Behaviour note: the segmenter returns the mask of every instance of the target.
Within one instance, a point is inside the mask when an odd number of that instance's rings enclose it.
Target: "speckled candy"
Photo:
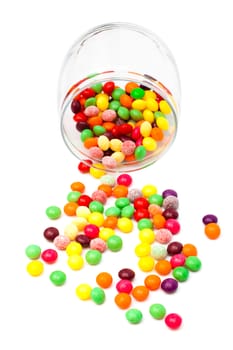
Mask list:
[[[169,229],[161,228],[163,229],[156,230],[155,233],[155,240],[160,243],[165,244],[169,243],[172,239],[172,234]]]

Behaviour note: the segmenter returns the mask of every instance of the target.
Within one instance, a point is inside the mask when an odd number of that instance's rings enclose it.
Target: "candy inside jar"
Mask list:
[[[126,172],[138,170],[154,163],[169,149],[176,136],[178,123],[180,92],[179,75],[173,58],[170,51],[155,34],[151,33],[145,29],[133,24],[125,23],[111,23],[94,28],[80,38],[69,51],[61,72],[59,86],[59,112],[61,116],[61,129],[64,140],[68,147],[78,159],[84,162],[88,160],[88,165],[111,172]]]

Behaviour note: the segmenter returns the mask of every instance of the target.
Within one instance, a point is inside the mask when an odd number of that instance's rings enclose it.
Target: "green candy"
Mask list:
[[[153,227],[152,221],[150,219],[144,218],[142,219],[140,219],[137,224],[138,229],[141,230],[145,228],[149,228],[152,229]]]
[[[135,109],[131,109],[130,112],[130,116],[134,121],[138,121],[143,119],[143,115],[141,111]]]
[[[133,206],[132,205],[128,205],[124,207],[123,207],[121,211],[121,217],[133,218],[132,217],[133,215],[135,210]]]
[[[68,193],[67,197],[67,201],[70,202],[77,202],[80,196],[81,196],[81,192],[77,191],[72,191]]]
[[[190,271],[195,272],[199,271],[202,265],[201,261],[200,260],[197,256],[189,256],[186,258],[185,265]]]
[[[113,206],[108,208],[107,208],[105,212],[105,214],[107,217],[110,216],[114,216],[119,217],[121,215],[121,211],[120,208]]]
[[[157,304],[152,304],[149,309],[149,312],[152,317],[158,320],[160,320],[164,318],[166,313],[166,309],[165,308],[162,304],[156,303]]]
[[[121,106],[120,106],[117,111],[118,116],[122,119],[124,120],[128,120],[130,115],[129,112],[128,108]]]
[[[57,270],[55,271],[54,271],[50,274],[49,279],[50,277],[50,280],[54,285],[59,286],[63,285],[66,281],[66,274],[64,272]]]
[[[47,218],[54,219],[58,219],[61,215],[61,209],[59,207],[55,206],[51,206],[46,209],[46,215],[49,217]]]
[[[139,160],[139,161],[144,159],[146,155],[147,152],[144,146],[141,145],[141,146],[136,147],[134,154],[136,159]]]
[[[101,83],[97,83],[91,86],[91,87],[96,93],[100,93],[102,90],[103,84]]]
[[[146,92],[142,89],[143,88],[137,87],[133,89],[132,90],[130,94],[132,98],[137,99],[142,99],[144,97],[145,93]]]
[[[88,98],[85,102],[85,107],[92,106],[94,106],[92,105],[96,106],[96,98],[95,97],[92,97]]]
[[[112,251],[113,252],[117,252],[121,250],[123,245],[123,242],[120,236],[114,235],[113,235],[109,237],[106,242],[108,249]]]
[[[104,211],[104,207],[102,203],[98,201],[92,201],[91,203],[90,201],[89,208],[91,212],[96,212],[103,213]]]
[[[93,301],[98,305],[100,305],[104,303],[105,299],[105,293],[103,289],[98,287],[94,287],[91,291],[91,292],[90,296]]]
[[[157,112],[154,112],[154,117],[157,118],[162,117],[166,118],[166,115],[163,113],[159,111],[155,111]]]
[[[140,310],[136,309],[132,309],[134,308],[127,310],[125,314],[125,316],[129,323],[133,324],[137,324],[140,323],[143,317],[142,312]]]
[[[80,137],[82,142],[83,142],[87,139],[93,137],[93,133],[92,130],[88,129],[85,129],[81,132]]]
[[[89,265],[96,265],[100,263],[102,258],[102,253],[100,251],[92,249],[91,249],[87,251],[85,256],[86,260]]]
[[[162,206],[163,202],[163,198],[162,195],[158,194],[154,194],[150,196],[149,195],[148,200],[150,204],[155,204],[161,206]]]
[[[93,131],[96,136],[98,136],[103,135],[106,131],[107,130],[103,127],[99,125],[95,125],[93,128]]]
[[[115,202],[115,206],[121,209],[129,205],[130,204],[130,200],[126,197],[122,197],[118,198]]]
[[[117,111],[121,105],[119,101],[115,100],[111,101],[109,105],[109,109]]]
[[[41,249],[38,245],[32,244],[33,245],[29,245],[25,250],[25,253],[28,258],[33,259],[37,259],[39,258],[41,253]]]
[[[182,266],[177,266],[179,267],[174,268],[172,272],[173,277],[180,282],[183,282],[187,280],[189,276],[189,271],[186,267]]]
[[[120,100],[120,96],[124,94],[125,94],[125,90],[121,88],[115,88],[113,92],[112,93],[112,98],[115,100]]]

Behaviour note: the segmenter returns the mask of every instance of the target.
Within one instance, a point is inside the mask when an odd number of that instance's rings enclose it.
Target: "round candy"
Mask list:
[[[87,300],[90,299],[91,295],[91,291],[92,289],[90,285],[88,284],[83,283],[83,284],[78,285],[76,289],[76,295],[77,295],[79,299],[83,300]]]
[[[122,292],[127,293],[131,293],[132,289],[133,289],[133,285],[132,285],[131,281],[123,279],[121,279],[121,280],[117,282],[116,287],[116,288],[119,293]]]
[[[52,220],[58,219],[61,215],[62,212],[60,208],[56,206],[51,206],[47,208],[46,211],[46,215],[47,215],[49,219],[54,219]]]
[[[155,231],[155,240],[160,243],[165,244],[169,243],[171,240],[173,235],[172,234],[169,229],[164,228],[162,228]]]
[[[172,189],[167,189],[163,191],[162,194],[163,198],[165,198],[169,196],[173,196],[177,197],[178,196],[176,191]]]
[[[51,273],[49,277],[51,282],[56,286],[60,286],[64,284],[66,281],[66,275],[63,271],[57,270]]]
[[[166,220],[169,219],[177,219],[179,215],[177,211],[178,210],[176,210],[172,208],[168,208],[163,211],[163,215]]]
[[[168,229],[172,234],[176,234],[179,233],[180,229],[180,223],[175,219],[171,218],[166,220],[165,225],[164,227]]]
[[[144,285],[140,285],[142,286],[135,286],[132,290],[132,294],[135,300],[139,301],[143,301],[147,299],[149,295],[149,289]]]
[[[43,233],[44,237],[49,241],[53,242],[55,238],[59,235],[59,230],[57,228],[53,227],[49,227],[45,229]]]
[[[206,225],[204,230],[205,234],[209,239],[214,240],[218,238],[220,236],[221,232],[220,226],[216,223],[214,222],[213,222],[206,224]]]
[[[96,277],[96,281],[99,286],[103,288],[108,288],[112,285],[113,279],[110,273],[106,272],[103,272],[99,273]]]
[[[162,260],[164,259],[157,261],[155,264],[155,269],[159,274],[164,276],[169,274],[171,272],[172,268],[171,263],[167,260]]]
[[[66,236],[64,235],[60,235],[56,237],[53,242],[56,248],[60,250],[65,250],[69,243],[70,243],[70,239]]]
[[[198,252],[196,246],[190,243],[186,243],[185,245],[184,243],[182,250],[182,254],[186,256],[186,257],[189,256],[197,256]]]
[[[148,197],[147,198],[157,193],[157,189],[154,185],[150,184],[146,184],[148,185],[143,186],[142,190],[141,190],[144,197]]]
[[[122,279],[133,280],[135,276],[135,272],[131,269],[127,268],[125,268],[121,269],[118,273],[118,276]]]
[[[100,263],[102,258],[102,253],[100,251],[91,249],[88,251],[87,251],[85,256],[86,260],[89,265],[96,265]]]
[[[84,234],[91,239],[96,238],[99,236],[99,227],[93,224],[87,224],[84,229]]]
[[[156,260],[161,260],[165,259],[165,258],[167,255],[167,250],[165,246],[161,244],[155,243],[151,246],[151,256]]]
[[[140,257],[138,261],[138,265],[141,270],[145,272],[149,272],[153,270],[155,263],[155,261],[153,257],[151,256],[143,256],[145,257]]]
[[[154,242],[155,238],[155,234],[153,230],[149,228],[146,228],[139,231],[139,238],[142,243],[146,243],[150,244]]]
[[[105,299],[105,294],[104,290],[98,287],[94,287],[91,291],[91,292],[90,296],[93,301],[98,305],[100,305],[104,303]]]
[[[136,256],[141,257],[145,257],[149,255],[150,255],[151,251],[151,245],[148,243],[141,243],[136,246],[134,251],[135,251]]]
[[[132,177],[128,174],[122,174],[117,177],[117,182],[119,185],[130,186],[132,182]]]
[[[206,215],[202,218],[202,222],[206,225],[210,223],[217,223],[218,221],[218,220],[217,216],[216,216],[212,214],[208,214]]]
[[[102,253],[103,252],[107,249],[107,245],[105,241],[102,239],[98,237],[97,238],[91,239],[90,244],[90,248],[94,250],[98,250]]]
[[[117,252],[121,250],[123,245],[123,242],[120,236],[114,235],[110,236],[107,240],[107,245],[108,249],[114,252]]]
[[[170,262],[173,269],[176,267],[180,266],[184,266],[186,259],[185,255],[181,253],[177,254],[176,254],[171,257]]]
[[[119,293],[115,296],[114,300],[117,306],[121,309],[125,309],[129,308],[130,304],[131,306],[132,299],[130,295],[130,294],[122,292],[120,293]]]
[[[85,235],[83,234],[78,234],[75,239],[76,242],[80,243],[83,248],[87,248],[91,245],[90,244],[91,239]]]
[[[130,221],[130,219],[126,217],[121,217],[123,218],[119,218],[117,222],[117,226],[120,231],[124,233],[130,233],[133,229],[133,223],[131,219]]]
[[[100,192],[102,197],[103,192],[104,194],[105,192],[101,190],[97,193],[97,191],[92,194],[92,198],[98,196],[98,200],[94,200],[89,204],[89,208],[91,212],[98,212],[103,213],[104,211],[104,207],[103,205],[106,201],[107,195],[105,194],[104,198],[104,203],[102,204],[101,200],[99,200],[100,199],[99,196]]]
[[[128,322],[132,324],[137,324],[141,322],[143,317],[143,315],[141,311],[137,309],[129,309],[126,313],[125,315]]]
[[[160,320],[164,318],[166,313],[166,309],[165,308],[162,304],[156,303],[157,304],[152,304],[149,309],[149,312],[151,316],[155,319]]]
[[[82,256],[78,254],[74,254],[69,256],[68,257],[67,263],[69,267],[73,270],[79,270],[83,268],[84,264],[84,260]]]
[[[26,268],[28,273],[32,276],[34,277],[38,276],[42,274],[44,269],[44,266],[42,262],[38,260],[34,260],[36,261],[32,261],[28,263]]]
[[[173,195],[168,195],[170,196],[165,197],[163,201],[163,207],[165,210],[169,208],[178,209],[179,205],[179,202],[177,197]]]
[[[41,253],[41,249],[38,245],[32,244],[27,247],[26,246],[25,252],[27,257],[31,259],[37,259],[39,258]]]
[[[172,313],[168,314],[165,318],[165,323],[169,328],[174,330],[177,329],[181,326],[182,322],[182,317],[175,313]]]
[[[141,230],[145,228],[149,228],[152,229],[153,227],[152,221],[150,219],[146,218],[143,218],[139,220],[137,224],[138,229]]]
[[[179,242],[174,241],[170,243],[169,243],[167,247],[167,253],[172,256],[173,255],[175,255],[181,253],[183,248],[183,244]]]
[[[80,255],[82,252],[82,245],[79,243],[75,241],[71,241],[73,242],[70,242],[66,248],[66,252],[68,256],[73,255]]]
[[[200,260],[197,256],[189,256],[186,258],[185,265],[190,271],[195,272],[200,270],[202,265],[201,261]]]
[[[173,293],[177,290],[178,286],[178,282],[174,279],[172,278],[167,278],[163,280],[161,284],[161,289],[167,293]]]
[[[151,274],[149,275],[145,278],[144,283],[147,288],[152,291],[159,289],[159,288],[161,284],[161,280],[159,276],[154,274]]]
[[[42,260],[45,261],[45,262],[50,264],[55,263],[58,257],[58,252],[57,254],[56,250],[52,249],[47,249],[43,251],[41,255]]]
[[[137,189],[130,189],[128,193],[128,197],[131,203],[133,203],[135,200],[136,199],[141,197],[142,195],[141,190]]]
[[[182,266],[177,266],[179,267],[174,268],[172,272],[173,277],[180,282],[183,282],[187,280],[189,276],[189,271],[186,267]]]

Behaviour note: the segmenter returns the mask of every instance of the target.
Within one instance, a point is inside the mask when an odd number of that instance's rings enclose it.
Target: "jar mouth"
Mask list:
[[[87,159],[92,161],[92,166],[97,169],[102,168],[107,172],[112,173],[116,173],[130,172],[142,169],[154,163],[166,153],[173,143],[176,137],[178,124],[179,108],[171,92],[160,82],[149,75],[136,72],[107,70],[103,72],[91,74],[73,85],[70,88],[64,97],[61,105],[59,111],[61,118],[61,133],[64,141],[68,148],[79,161],[85,162]],[[81,141],[72,116],[72,112],[70,108],[73,99],[85,89],[99,83],[103,84],[109,81],[113,81],[120,86],[128,82],[134,82],[148,89],[153,91],[169,104],[171,112],[167,117],[169,124],[169,130],[165,134],[163,141],[158,142],[158,146],[155,151],[148,152],[144,159],[140,160],[133,160],[119,163],[115,169],[103,167],[101,159],[98,159],[91,157],[87,149],[83,145]]]

